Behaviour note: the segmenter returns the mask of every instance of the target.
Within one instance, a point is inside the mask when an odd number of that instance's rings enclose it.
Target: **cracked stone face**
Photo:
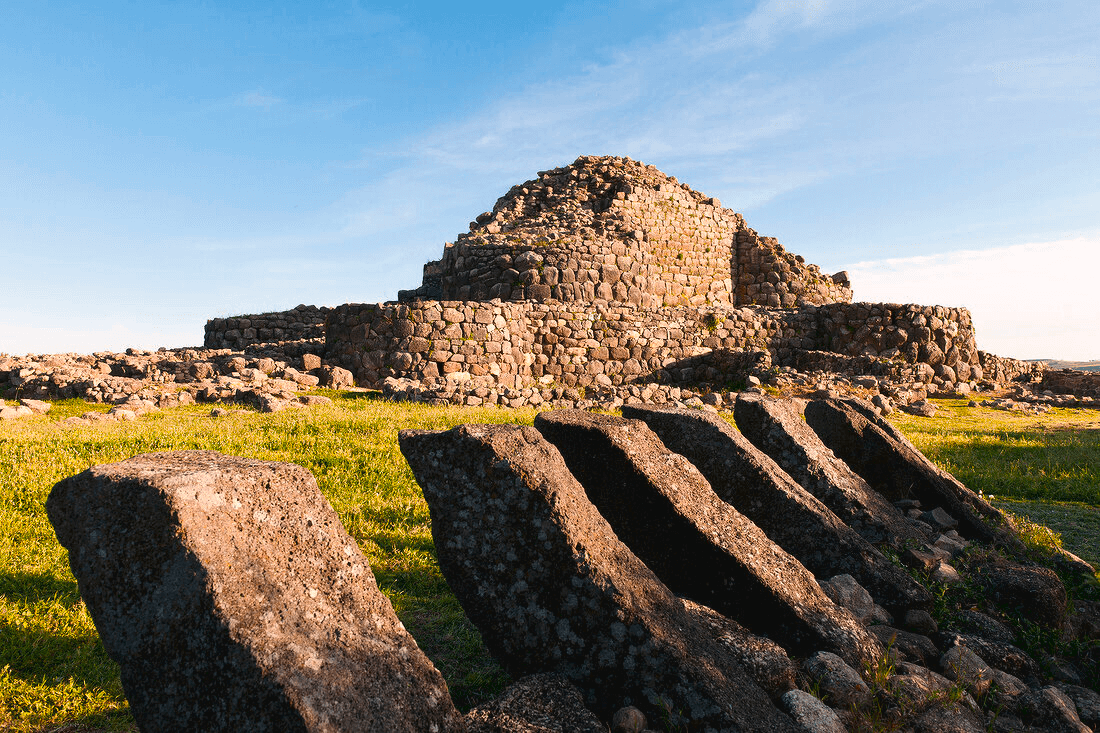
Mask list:
[[[306,470],[293,465],[230,457],[210,451],[180,451],[142,455],[119,463],[96,466],[56,484],[47,502],[47,511],[108,653],[120,664],[122,682],[137,723],[144,730],[263,731],[458,731],[463,729],[443,679],[403,627],[375,582],[369,566]]]

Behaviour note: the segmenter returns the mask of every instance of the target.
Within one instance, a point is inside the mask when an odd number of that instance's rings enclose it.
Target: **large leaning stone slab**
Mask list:
[[[145,731],[463,731],[464,724],[452,704],[445,681],[408,634],[377,587],[369,566],[306,470],[298,466],[225,456],[209,450],[146,454],[114,464],[96,466],[56,484],[47,502],[47,511],[108,653],[120,664],[122,683],[138,726]]]
[[[794,731],[794,722],[774,706],[703,619],[692,613],[618,538],[569,471],[559,452],[533,428],[502,425],[464,425],[445,432],[401,431],[400,444],[429,505],[437,556],[445,577],[494,656],[515,677],[542,672],[558,672],[581,689],[590,708],[606,721],[620,708],[633,704],[654,720],[662,709],[670,711],[671,723],[693,730]]]
[[[870,542],[887,544],[900,549],[908,539],[924,543],[927,539],[884,497],[872,489],[865,480],[834,455],[802,418],[801,411],[794,400],[779,400],[765,396],[741,394],[737,399],[734,410],[735,421],[742,434],[771,458],[804,488],[819,499],[849,526]]]
[[[697,410],[623,406],[623,417],[643,420],[669,449],[688,458],[702,474],[717,495],[760,527],[768,537],[796,558],[819,579],[848,573],[871,592],[877,602],[901,615],[909,608],[931,608],[932,596],[927,590],[844,523],[819,500],[800,486],[772,460],[717,414]]]
[[[871,404],[859,398],[850,397],[840,400],[843,404],[857,413],[879,428],[892,440],[908,449],[910,453],[926,470],[939,477],[943,484],[995,528],[1003,528],[1007,530],[1001,534],[1002,542],[1010,545],[1020,553],[1023,549],[1005,514],[967,487],[953,475],[931,461],[908,440],[901,431],[878,413]]]
[[[771,638],[795,654],[806,655],[822,649],[833,651],[856,665],[875,662],[882,654],[881,645],[845,610],[838,607],[823,593],[811,572],[769,538],[757,525],[717,496],[701,473],[684,456],[671,452],[643,422],[577,410],[564,410],[539,413],[534,425],[560,451],[568,467],[617,534],[675,593],[696,600],[735,620],[753,632]]]
[[[866,480],[868,484],[891,500],[918,499],[926,509],[941,507],[959,523],[959,532],[966,537],[989,543],[998,542],[1015,546],[1020,542],[1007,531],[1007,523],[995,528],[987,519],[1003,518],[999,512],[982,517],[989,505],[959,482],[950,481],[907,441],[899,439],[874,423],[858,410],[841,400],[812,400],[805,409],[806,421],[828,447]]]

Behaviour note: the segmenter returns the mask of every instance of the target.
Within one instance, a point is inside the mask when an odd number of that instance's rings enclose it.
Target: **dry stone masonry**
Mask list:
[[[545,171],[510,190],[445,248],[441,259],[425,264],[422,286],[400,292],[398,302],[344,305],[330,309],[299,306],[291,311],[211,320],[207,325],[207,347],[247,349],[281,337],[287,354],[318,353],[352,373],[360,387],[381,388],[391,397],[439,403],[616,407],[627,402],[677,402],[673,390],[688,389],[688,400],[763,382],[784,390],[822,391],[856,386],[883,392],[878,407],[886,413],[896,405],[926,415],[932,409],[923,401],[932,394],[959,396],[1039,380],[1044,366],[979,352],[967,309],[884,303],[854,303],[846,273],[828,274],[748,227],[742,216],[649,165],[621,157],[582,156],[568,166]],[[1100,406],[1100,395],[1046,400],[1038,393],[1024,400]]]
[[[774,238],[761,237],[746,225],[742,216],[652,167],[627,158],[583,156],[567,167],[540,172],[537,178],[513,187],[493,208],[470,223],[470,231],[445,246],[443,258],[425,267],[425,284],[416,291],[403,291],[402,300],[424,297],[448,300],[502,300],[614,301],[643,307],[759,304],[782,307],[852,300],[845,272],[831,277],[786,251]]]
[[[298,341],[315,341],[324,338],[324,323],[330,308],[303,304],[284,312],[272,312],[252,315],[212,319],[207,322],[205,328],[204,347],[211,349],[229,349],[242,350],[251,344],[282,343]]]

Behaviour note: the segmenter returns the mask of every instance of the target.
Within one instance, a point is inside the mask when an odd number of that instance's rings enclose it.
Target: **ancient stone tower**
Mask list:
[[[784,308],[852,301],[846,273],[829,276],[787,251],[773,238],[761,237],[735,212],[651,166],[623,157],[582,156],[570,165],[539,173],[537,178],[515,186],[496,202],[492,212],[482,213],[454,243],[447,243],[442,259],[425,265],[424,284],[415,291],[401,291],[401,301],[428,299],[473,301],[493,299],[621,302],[648,308],[664,306],[759,305]]]

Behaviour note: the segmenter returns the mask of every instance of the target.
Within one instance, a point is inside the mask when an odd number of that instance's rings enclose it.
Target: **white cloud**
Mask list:
[[[848,267],[857,300],[876,302],[908,302],[967,307],[972,314],[980,349],[1015,358],[1100,359],[1100,309],[1097,305],[1096,277],[1100,269],[1100,232],[1074,238],[982,250],[963,250],[927,256],[859,262]]]
[[[262,107],[267,109],[280,104],[285,100],[271,95],[265,94],[259,91],[254,90],[246,93],[239,98],[238,103],[243,106],[256,107]]]

